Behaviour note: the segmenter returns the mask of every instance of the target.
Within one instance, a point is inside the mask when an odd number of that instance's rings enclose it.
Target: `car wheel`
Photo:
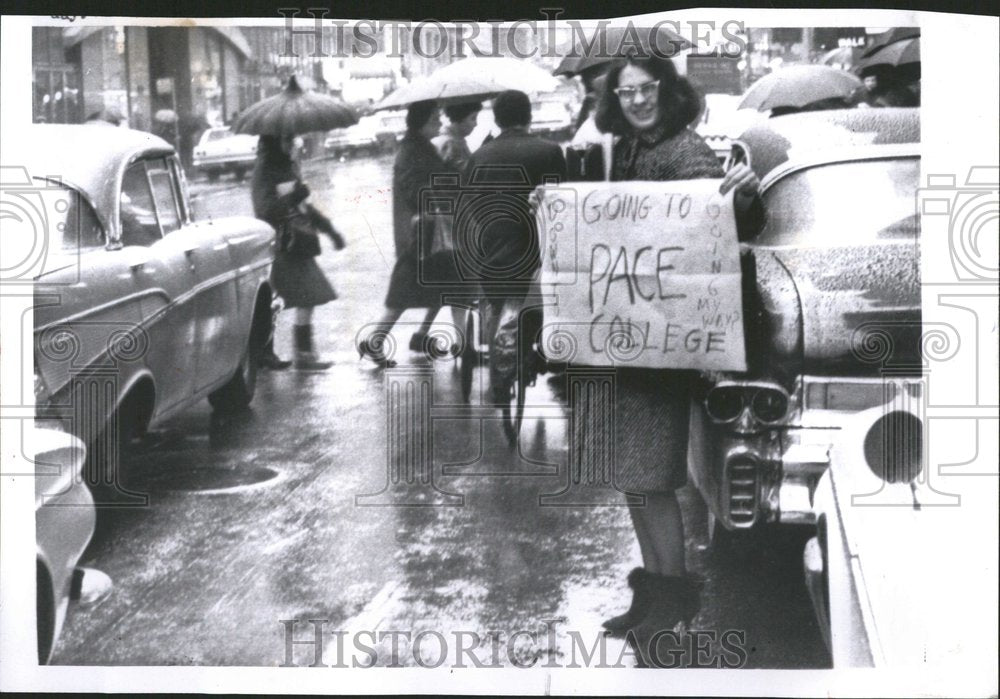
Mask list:
[[[217,170],[210,170],[206,173],[209,181],[212,182],[216,182],[220,176],[220,172]]]
[[[45,565],[39,560],[36,564],[36,613],[38,656],[38,664],[47,664],[54,644],[55,622],[54,596],[51,579]]]
[[[258,333],[251,329],[247,348],[234,376],[225,385],[208,395],[208,400],[214,409],[221,412],[237,412],[247,408],[251,403],[255,393],[261,348],[258,339]]]
[[[237,168],[234,170],[234,174],[236,181],[241,182],[245,179],[247,172],[246,168]]]

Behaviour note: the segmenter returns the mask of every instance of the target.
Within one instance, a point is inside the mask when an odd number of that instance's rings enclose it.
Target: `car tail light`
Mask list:
[[[787,416],[789,405],[789,397],[785,390],[776,384],[767,384],[753,383],[716,386],[709,391],[705,401],[705,407],[708,414],[715,421],[725,423],[734,421],[742,415],[745,408],[749,407],[752,416],[756,421],[767,424],[778,423]]]
[[[751,400],[751,409],[755,417],[764,423],[775,423],[784,418],[787,413],[789,400],[787,395],[784,391],[774,388],[760,388]]]
[[[743,409],[742,387],[733,386],[727,387],[716,387],[709,391],[705,401],[706,411],[712,419],[721,422],[729,422],[739,417]]]
[[[866,461],[871,471],[881,479],[891,483],[904,483],[913,481],[922,471],[922,423],[918,416],[905,410],[893,410],[881,416],[871,425],[864,439],[864,452]]]

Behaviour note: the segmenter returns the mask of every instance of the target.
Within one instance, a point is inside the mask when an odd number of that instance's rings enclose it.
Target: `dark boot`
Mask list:
[[[701,580],[690,577],[651,575],[649,581],[651,596],[646,615],[639,623],[627,631],[630,643],[634,643],[636,653],[643,667],[686,667],[691,658],[678,658],[676,650],[679,646],[672,631],[680,622],[689,625],[700,609]]]
[[[380,337],[378,332],[358,342],[357,349],[359,354],[359,358],[363,358],[367,357],[378,365],[383,368],[390,368],[395,367],[397,363],[386,355],[384,349],[389,344],[384,336]]]
[[[334,364],[330,361],[321,360],[314,351],[312,325],[294,325],[295,358],[294,363],[296,370],[325,370]]]
[[[623,636],[627,630],[635,626],[642,620],[646,613],[653,594],[650,583],[655,581],[656,576],[649,573],[644,568],[635,568],[628,574],[627,582],[633,593],[631,605],[625,613],[611,618],[603,622],[602,626],[606,629],[606,634],[615,637]]]
[[[283,370],[289,368],[292,364],[292,360],[285,360],[280,358],[275,354],[273,344],[273,337],[266,342],[262,350],[259,366],[271,370]]]

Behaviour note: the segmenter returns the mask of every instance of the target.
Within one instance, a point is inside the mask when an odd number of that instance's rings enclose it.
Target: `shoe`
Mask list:
[[[381,349],[375,349],[376,346],[384,346],[384,342],[373,343],[371,337],[368,337],[358,343],[357,348],[359,355],[359,359],[367,357],[378,365],[383,368],[390,368],[395,367],[397,363],[393,360],[388,358]]]
[[[700,609],[701,581],[692,577],[652,575],[649,582],[651,595],[646,614],[640,622],[626,631],[626,636],[636,652],[642,667],[675,668],[682,659],[677,657],[676,652],[663,653],[660,649],[660,642],[668,646],[667,639],[677,637],[671,633],[681,623],[689,625]]]
[[[606,620],[602,624],[607,635],[614,637],[624,636],[627,630],[637,625],[644,617],[648,609],[653,593],[651,589],[651,583],[655,583],[656,576],[652,575],[642,568],[635,568],[628,574],[627,582],[633,593],[631,605],[626,612]]]
[[[271,370],[284,370],[290,367],[294,363],[290,360],[283,360],[275,354],[273,347],[273,341],[268,341],[268,343],[264,346],[259,363],[259,367]]]
[[[298,370],[324,370],[330,368],[334,362],[320,359],[314,350],[312,325],[293,325],[295,349],[294,367]]]

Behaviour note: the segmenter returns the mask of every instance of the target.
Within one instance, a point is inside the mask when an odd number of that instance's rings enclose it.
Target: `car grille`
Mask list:
[[[757,460],[745,455],[741,455],[730,460],[727,470],[729,493],[729,512],[731,522],[737,526],[751,526],[755,520],[758,509],[759,477],[759,470]]]

